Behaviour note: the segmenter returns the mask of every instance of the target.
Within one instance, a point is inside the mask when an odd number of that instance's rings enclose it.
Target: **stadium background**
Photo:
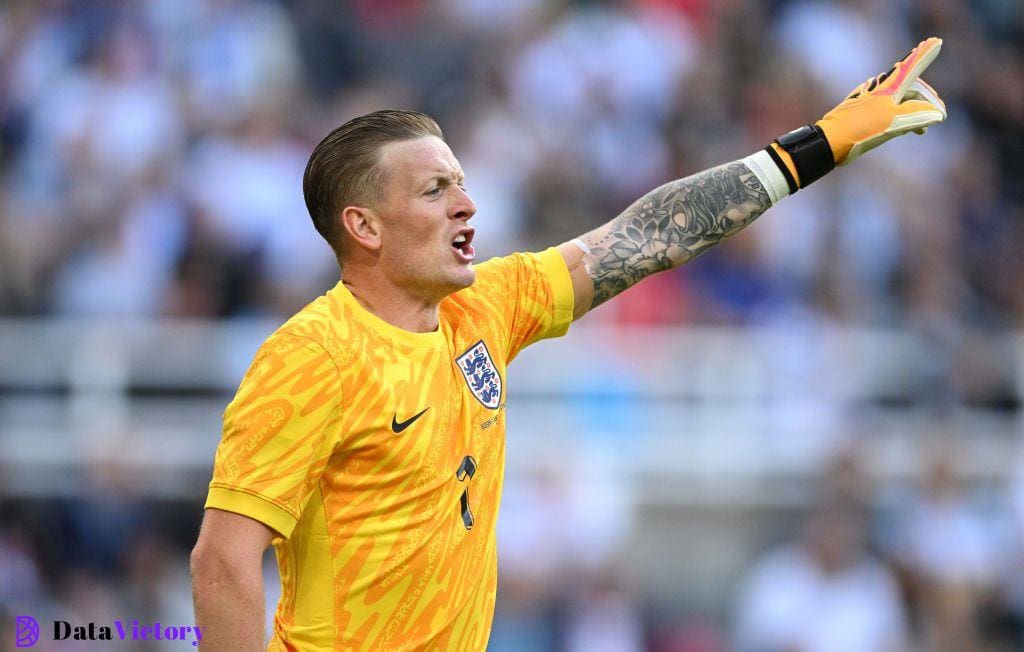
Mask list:
[[[742,156],[817,116],[928,34],[945,38],[943,53],[925,76],[948,102],[948,123],[888,145],[782,203],[741,235],[685,268],[653,278],[590,315],[564,339],[535,346],[513,365],[509,386],[509,470],[500,524],[501,579],[492,650],[1024,650],[1024,451],[1020,451],[1024,297],[1024,5],[1013,0],[623,0],[619,1],[465,0],[422,1],[43,0],[3,2],[0,20],[0,649],[14,648],[13,615],[84,622],[127,618],[192,623],[186,554],[195,538],[223,409],[257,345],[283,319],[335,282],[334,263],[308,221],[299,186],[311,146],[344,119],[381,107],[414,107],[436,115],[467,172],[482,257],[553,245],[602,223],[655,184]],[[274,602],[274,569],[267,565],[269,616]],[[87,642],[57,647],[43,641],[36,649],[92,649]]]

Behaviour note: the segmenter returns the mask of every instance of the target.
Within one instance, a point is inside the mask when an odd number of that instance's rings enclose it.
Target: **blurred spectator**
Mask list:
[[[26,611],[42,597],[44,588],[36,557],[31,553],[29,538],[19,527],[4,527],[0,532],[0,607],[14,611]]]
[[[857,84],[885,69],[911,47],[904,22],[899,19],[899,6],[882,0],[839,0],[835,2],[824,2],[817,0],[799,0],[787,4],[777,22],[778,41],[787,51],[793,62],[806,68],[831,97],[843,97]]]
[[[569,652],[639,652],[644,649],[644,626],[635,596],[624,584],[619,572],[610,571],[603,574],[598,573],[589,587],[578,593],[568,613],[568,623],[564,648]]]
[[[736,649],[740,652],[789,652],[894,652],[905,648],[908,632],[896,582],[885,566],[867,551],[865,520],[861,508],[843,499],[831,499],[817,506],[807,523],[801,540],[789,543],[761,557],[743,583],[736,614]]]
[[[636,598],[621,577],[621,552],[632,525],[629,489],[615,480],[618,474],[613,460],[581,459],[589,457],[586,450],[577,450],[575,456],[559,455],[550,450],[544,457],[534,457],[522,481],[506,487],[498,529],[500,547],[499,570],[502,576],[490,650],[639,650],[643,640],[643,629]]]
[[[955,446],[945,446],[944,450],[937,447],[921,479],[921,487],[891,520],[891,545],[898,564],[905,574],[927,648],[938,652],[981,648],[981,607],[991,599],[996,587],[998,555],[1000,546],[999,533],[971,495],[960,470],[956,467]]]

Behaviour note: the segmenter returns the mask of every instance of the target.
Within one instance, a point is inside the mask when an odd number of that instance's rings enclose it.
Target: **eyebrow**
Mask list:
[[[436,184],[444,186],[452,183],[452,175],[449,173],[436,173],[425,182],[425,185],[431,185]],[[457,175],[457,183],[462,183],[465,179],[465,173],[460,171]]]

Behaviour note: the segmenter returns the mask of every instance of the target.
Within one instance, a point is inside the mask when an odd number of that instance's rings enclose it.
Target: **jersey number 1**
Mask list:
[[[472,479],[475,473],[477,466],[475,459],[471,456],[466,455],[462,461],[456,472],[456,479],[461,482],[466,480],[466,478]],[[461,514],[464,525],[467,530],[473,529],[474,519],[469,505],[468,486],[463,492],[460,499]]]

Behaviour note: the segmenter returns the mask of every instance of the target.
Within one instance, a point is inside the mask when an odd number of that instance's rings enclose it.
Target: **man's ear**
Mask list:
[[[371,208],[349,206],[342,210],[341,217],[342,227],[353,243],[371,251],[378,251],[381,245],[381,239],[380,220]]]

